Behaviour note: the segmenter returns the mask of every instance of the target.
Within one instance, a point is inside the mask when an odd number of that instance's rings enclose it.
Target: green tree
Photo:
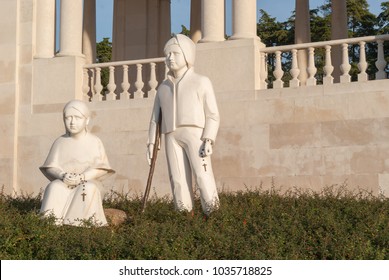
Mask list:
[[[181,24],[181,29],[182,29],[180,33],[181,34],[186,35],[184,36],[190,37],[190,32],[189,28],[188,30],[186,26],[182,25]]]
[[[97,43],[96,46],[96,63],[101,63],[110,62],[112,57],[112,42],[109,41],[109,38],[103,38],[103,40],[102,41]],[[101,82],[103,86],[103,93],[106,92],[108,83],[109,83],[109,69],[104,67],[101,71]]]
[[[369,11],[369,6],[366,0],[347,0],[347,11],[348,19],[349,37],[360,37],[375,34],[376,30],[375,25],[376,27],[377,20],[376,16]]]
[[[347,4],[349,37],[360,37],[374,35],[378,34],[378,21],[377,17],[369,11],[369,6],[366,0],[348,0]],[[367,70],[368,75],[372,78],[377,70],[374,63],[377,56],[376,47],[376,43],[368,43],[365,48],[367,61],[369,66]],[[359,45],[351,45],[350,48],[350,56],[352,68],[350,74],[353,80],[357,80],[357,75],[359,71],[357,64],[359,61],[360,53],[360,49]]]
[[[276,46],[285,45],[293,43],[291,40],[290,32],[288,22],[277,22],[275,17],[271,17],[268,13],[261,9],[259,11],[260,17],[257,26],[257,35],[261,38],[261,42],[265,44],[268,47]],[[267,57],[268,71],[268,81],[271,87],[274,77],[273,73],[275,66],[275,55],[270,53]],[[283,61],[288,61],[288,59],[283,59]],[[288,55],[287,53],[283,55]]]
[[[366,0],[347,0],[348,34],[348,38],[366,36],[389,33],[389,0],[381,4],[382,11],[378,17],[373,14],[369,11],[369,6]],[[295,12],[293,12],[291,17],[285,22],[278,22],[263,10],[260,10],[260,17],[257,29],[262,42],[269,46],[293,44],[294,39],[295,26],[294,28]],[[323,5],[310,10],[310,18],[311,42],[326,41],[331,39],[331,0],[326,0]],[[367,70],[368,75],[372,78],[377,70],[374,63],[377,57],[376,43],[366,43],[366,56],[369,66]],[[352,67],[350,74],[355,81],[359,72],[357,65],[359,61],[360,51],[359,45],[350,45],[349,51],[350,63]],[[319,84],[322,80],[325,55],[324,48],[317,48],[315,51],[315,64],[317,68],[317,72],[316,77]],[[285,72],[290,70],[291,59],[290,54],[283,54],[282,65]],[[274,61],[273,56],[269,55],[268,61],[269,79],[271,83]],[[286,72],[283,79],[286,83],[290,77]],[[389,49],[385,54],[389,59]],[[389,48],[385,46],[385,51]]]
[[[385,34],[389,34],[389,1],[387,1],[381,3],[381,8],[382,12],[377,16],[377,22],[378,30],[377,34],[381,35]],[[384,47],[385,57],[386,61],[389,61],[389,42],[384,42]]]
[[[110,62],[112,57],[112,44],[109,40],[109,38],[103,38],[103,40],[102,41],[97,43],[96,46],[96,61],[97,63],[101,63]]]
[[[349,32],[348,36],[349,38],[365,36],[375,34],[376,30],[376,25],[377,21],[376,16],[369,11],[369,5],[367,0],[346,0],[347,9],[348,27]],[[326,0],[325,3],[318,8],[323,18],[328,25],[330,31],[331,17],[332,12],[331,5],[331,1],[337,1],[335,0]]]
[[[377,18],[378,34],[388,34],[389,32],[389,1],[385,2],[382,2],[381,5],[381,9],[383,11],[379,14]]]
[[[310,21],[311,37],[311,41],[313,42],[324,41],[330,40],[331,36],[331,13],[326,10],[326,6],[324,5],[320,7],[319,8],[310,10]]]
[[[280,45],[290,44],[290,30],[288,30],[288,26],[287,22],[283,23],[277,22],[276,18],[272,17],[267,13],[261,9],[259,11],[259,20],[257,26],[257,34],[261,39],[262,42],[268,47]]]

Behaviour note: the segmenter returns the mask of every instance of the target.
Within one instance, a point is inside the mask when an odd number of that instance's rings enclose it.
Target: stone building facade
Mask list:
[[[310,43],[307,10],[308,0],[296,1],[296,45],[266,48],[256,33],[256,0],[232,0],[233,34],[227,41],[224,35],[224,0],[191,0],[191,26],[192,38],[197,44],[196,71],[208,76],[214,84],[221,116],[221,126],[214,150],[213,163],[218,188],[228,191],[243,190],[248,187],[281,187],[285,189],[296,187],[320,191],[326,186],[346,183],[351,190],[361,188],[374,193],[389,195],[389,83],[383,70],[387,66],[382,56],[382,42],[388,40],[388,36],[347,39],[337,35],[334,41]],[[109,68],[113,77],[115,67],[124,66],[115,72],[123,75],[132,64],[137,65],[161,62],[161,49],[170,33],[170,1],[164,0],[131,1],[115,0],[113,42],[115,63],[108,65],[94,65],[95,40],[95,0],[61,0],[58,8],[54,0],[0,0],[0,183],[5,193],[39,193],[48,183],[38,168],[43,162],[54,139],[64,132],[62,121],[62,108],[67,101],[74,98],[88,100],[94,116],[89,128],[103,140],[112,166],[118,172],[106,182],[106,190],[138,194],[143,193],[149,168],[145,156],[148,125],[152,106],[155,82],[151,71],[146,80],[118,82],[118,75],[111,79],[106,100],[97,100],[96,90],[100,92],[96,74],[99,68]],[[350,44],[362,44],[366,41],[375,41],[379,49],[376,65],[379,70],[374,80],[367,80],[364,70],[366,61],[360,61],[361,71],[357,81],[352,82],[346,70],[348,65],[346,53],[341,51]],[[282,81],[283,71],[280,58],[276,64],[275,75],[278,79],[269,87],[267,75],[266,55],[274,54],[277,60],[282,52],[290,52],[296,57],[289,88]],[[334,54],[341,53],[340,59],[329,59],[325,81],[321,86],[315,81],[314,49],[322,47],[330,52],[332,45]],[[170,191],[164,155],[161,150],[154,177],[154,192],[159,195],[168,195]],[[55,8],[61,9],[59,53],[55,53]],[[344,6],[333,9],[333,16],[338,23],[345,17]],[[139,94],[121,95],[132,90],[135,85]],[[343,66],[343,73],[330,68],[338,69]],[[138,70],[128,70],[136,75]]]

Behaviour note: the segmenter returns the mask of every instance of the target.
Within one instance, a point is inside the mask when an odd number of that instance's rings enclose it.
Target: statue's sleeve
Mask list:
[[[99,138],[96,137],[97,144],[98,146],[98,150],[99,154],[97,158],[93,164],[91,164],[91,168],[100,169],[106,170],[108,173],[113,173],[115,172],[111,167],[107,156],[105,150],[104,146],[102,142]]]
[[[205,76],[202,82],[204,87],[203,89],[205,93],[204,105],[205,123],[204,131],[203,132],[202,139],[209,139],[215,142],[220,123],[220,118],[217,104],[216,99],[211,81]]]
[[[62,170],[60,160],[60,146],[61,138],[59,138],[55,140],[50,149],[46,159],[42,166],[38,167],[44,175],[51,181],[55,179],[46,171],[50,168],[55,168],[61,170]]]

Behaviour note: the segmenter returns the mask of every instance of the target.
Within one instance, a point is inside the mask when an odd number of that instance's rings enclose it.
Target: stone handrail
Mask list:
[[[389,41],[389,35],[380,35],[376,36],[370,36],[309,43],[270,47],[260,49],[260,61],[261,65],[260,80],[260,89],[275,88],[282,88],[286,85],[283,79],[285,73],[282,67],[283,58],[282,54],[287,53],[291,53],[290,73],[291,78],[289,82],[289,87],[298,87],[302,85],[299,76],[302,69],[298,64],[298,55],[303,54],[307,59],[306,67],[307,73],[307,77],[305,82],[307,86],[312,86],[317,84],[317,80],[315,76],[318,70],[315,64],[315,50],[321,48],[325,49],[323,70],[324,76],[322,81],[324,85],[328,84],[332,84],[334,79],[333,74],[334,69],[331,58],[331,51],[333,46],[341,46],[341,52],[342,60],[339,66],[340,72],[339,83],[351,83],[351,77],[349,73],[351,69],[349,54],[349,45],[359,45],[359,59],[358,63],[359,73],[356,81],[368,81],[368,75],[366,71],[369,65],[366,59],[366,43],[373,42],[377,44],[377,58],[374,64],[378,70],[375,74],[375,79],[385,79],[387,76],[385,69],[387,65],[384,54],[384,41]],[[274,70],[272,73],[275,79],[271,84],[268,75],[268,67],[267,58],[271,54],[275,54]]]
[[[136,60],[102,63],[88,64],[83,66],[83,85],[82,89],[85,100],[92,101],[115,100],[126,100],[134,98],[138,98],[155,97],[157,86],[166,75],[165,58],[161,57],[159,58],[144,59]],[[108,83],[105,89],[102,83],[102,73],[103,69],[108,69]],[[144,66],[149,66],[149,72],[145,73],[143,72]],[[156,70],[157,64],[161,65],[163,68]],[[148,89],[145,89],[145,82],[147,82]],[[120,84],[120,90],[117,85]],[[114,73],[120,73],[117,75]]]

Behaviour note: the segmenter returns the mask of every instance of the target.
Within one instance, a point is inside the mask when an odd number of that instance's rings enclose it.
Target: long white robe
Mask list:
[[[86,133],[85,135],[77,139],[64,135],[56,139],[51,148],[46,160],[40,169],[47,178],[51,181],[45,190],[40,211],[46,215],[54,214],[57,224],[69,224],[78,226],[83,224],[83,219],[90,220],[97,225],[105,225],[107,224],[102,205],[102,200],[100,192],[102,177],[80,184],[74,188],[70,188],[65,183],[58,179],[52,177],[47,171],[50,168],[56,168],[67,173],[72,173],[81,174],[86,170],[90,168],[95,169],[101,169],[106,171],[108,175],[114,173],[107,158],[104,147],[100,139],[92,134]]]

